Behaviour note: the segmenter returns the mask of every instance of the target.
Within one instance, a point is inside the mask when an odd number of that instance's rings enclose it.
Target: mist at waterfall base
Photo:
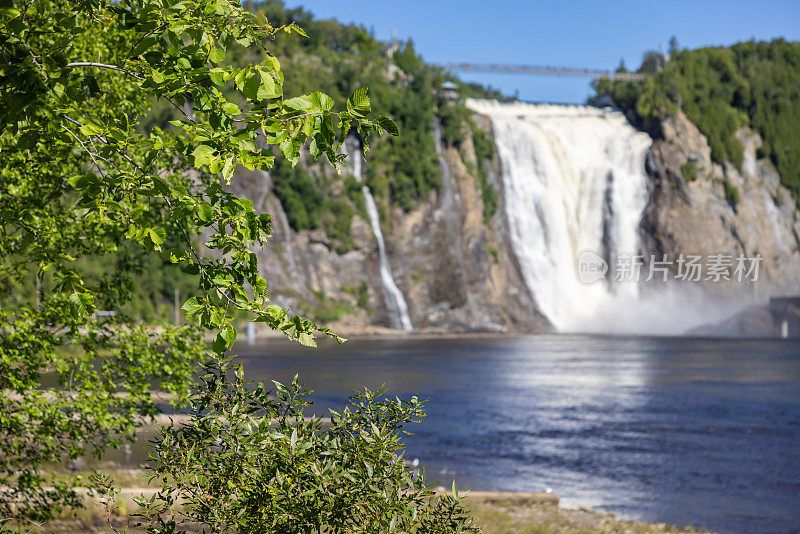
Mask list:
[[[559,330],[565,333],[580,333],[646,335],[683,335],[698,326],[717,323],[728,318],[748,305],[748,301],[741,298],[710,295],[697,285],[686,283],[669,283],[649,289],[641,287],[636,295],[622,293],[616,294],[612,293],[602,299],[596,301],[596,308],[576,310],[569,323]]]
[[[603,279],[587,285],[578,276],[579,256],[582,251],[592,251],[607,259],[641,254],[640,225],[648,197],[645,157],[652,140],[647,134],[636,131],[619,111],[584,106],[514,103],[470,99],[467,104],[473,111],[490,118],[501,167],[500,179],[511,246],[518,261],[522,277],[541,311],[559,332],[580,332],[679,335],[694,327],[726,319],[749,303],[747,299],[708,296],[699,286],[688,283],[613,283]]]

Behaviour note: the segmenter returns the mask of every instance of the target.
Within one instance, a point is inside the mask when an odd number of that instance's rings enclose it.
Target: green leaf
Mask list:
[[[316,92],[312,94],[311,93],[310,98],[311,102],[314,108],[325,110],[330,110],[334,105],[334,100],[324,93],[320,92]]]
[[[221,63],[225,58],[225,50],[217,48],[212,48],[209,55],[209,58],[212,63],[217,64]]]
[[[303,133],[307,136],[313,136],[314,130],[316,120],[315,116],[307,116],[303,122],[302,129]]]
[[[97,179],[94,175],[81,174],[79,175],[73,176],[67,179],[68,183],[78,190],[84,189],[86,187]]]
[[[212,350],[218,354],[222,354],[227,348],[225,340],[219,332],[212,342]]]
[[[88,123],[80,127],[80,131],[84,136],[98,135],[102,133],[104,129],[100,124],[94,123]]]
[[[166,238],[166,231],[162,228],[148,228],[148,234],[152,242],[156,245],[160,245],[164,243]]]
[[[224,85],[225,81],[225,70],[220,68],[216,67],[209,72],[209,76],[212,81],[215,85],[220,86]]]
[[[242,88],[242,94],[249,99],[254,100],[258,98],[258,92],[260,88],[261,84],[261,76],[257,72],[253,72],[246,80]]]
[[[298,342],[305,346],[312,347],[316,347],[317,343],[315,338],[312,333],[305,332],[301,332],[298,336]]]
[[[202,222],[207,224],[211,222],[213,218],[213,208],[208,202],[202,201],[197,207],[196,212],[197,216]]]
[[[316,138],[312,138],[312,140],[310,144],[309,145],[309,153],[315,161],[318,159],[321,154],[321,150],[317,144]]]
[[[302,95],[284,101],[284,107],[285,107],[291,110],[302,111],[312,110],[314,106],[310,95]]]
[[[270,73],[262,71],[260,74],[262,82],[258,90],[257,95],[257,100],[263,100],[271,98],[276,98],[280,97],[281,93],[280,87],[278,86]]]
[[[241,91],[243,91],[245,82],[247,79],[250,72],[250,67],[248,66],[241,69],[235,74],[234,79],[235,84],[237,88]]]
[[[193,154],[195,161],[195,166],[199,167],[210,162],[215,158],[216,152],[214,148],[207,145],[199,145],[194,149]]]
[[[240,150],[251,151],[256,151],[257,147],[255,141],[251,139],[249,133],[244,135],[237,135],[232,139]]]
[[[235,168],[235,164],[236,160],[234,155],[229,155],[225,160],[224,165],[222,169],[222,174],[227,183],[229,183],[233,175]]]
[[[304,37],[308,38],[308,36],[305,31],[294,22],[292,22],[289,28],[292,31]]]
[[[226,347],[232,346],[236,338],[237,334],[236,329],[229,323],[225,323],[221,329],[220,334],[226,343]]]
[[[240,108],[236,104],[231,102],[227,102],[222,108],[225,113],[232,116],[239,115],[241,112]]]
[[[159,177],[152,177],[153,185],[152,190],[156,195],[166,196],[170,194],[171,190],[168,183],[163,179]]]
[[[357,117],[364,117],[371,112],[370,100],[368,96],[368,87],[363,87],[354,91],[350,98],[348,98],[347,105],[348,111]]]
[[[157,39],[151,36],[143,39],[135,46],[131,52],[131,57],[136,57],[142,54],[150,48],[157,43]]]
[[[205,309],[205,305],[196,297],[192,297],[184,303],[180,308],[185,311],[188,318],[195,314]]]
[[[388,133],[393,136],[398,136],[399,132],[398,128],[394,122],[390,119],[380,114],[375,120],[374,118],[374,123],[381,127]]]
[[[19,10],[9,6],[5,6],[0,7],[0,17],[8,19],[13,19],[18,17],[22,14]]]
[[[85,317],[92,307],[93,298],[91,293],[74,291],[70,296],[69,299],[70,312],[73,318],[79,320]]]
[[[194,275],[196,275],[200,273],[200,268],[197,264],[193,263],[189,263],[181,267],[181,271],[187,274]]]
[[[280,63],[277,57],[271,55],[267,55],[264,60],[262,66],[274,71],[280,71]]]

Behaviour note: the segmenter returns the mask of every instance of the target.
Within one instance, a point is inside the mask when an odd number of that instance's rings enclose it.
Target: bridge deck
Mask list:
[[[569,76],[615,79],[629,81],[643,81],[647,76],[642,73],[622,73],[593,69],[547,66],[523,65],[483,64],[459,63],[447,63],[440,65],[443,69],[448,70],[507,73],[548,75]]]

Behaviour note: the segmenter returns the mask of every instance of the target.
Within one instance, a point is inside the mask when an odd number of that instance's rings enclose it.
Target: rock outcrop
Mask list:
[[[792,194],[781,185],[779,176],[770,161],[755,157],[761,141],[757,135],[744,129],[738,133],[744,147],[744,160],[741,170],[729,163],[719,164],[711,161],[711,151],[704,135],[682,114],[662,120],[660,138],[654,141],[647,158],[647,172],[651,176],[650,197],[642,222],[642,241],[645,254],[667,254],[674,259],[678,254],[739,256],[752,257],[761,256],[757,283],[725,282],[704,282],[704,289],[711,293],[741,296],[763,304],[770,296],[800,293],[800,218]]]
[[[780,336],[780,330],[775,324],[769,308],[765,306],[752,306],[717,324],[704,325],[690,330],[687,335],[703,337],[727,337],[750,338],[774,338]]]
[[[394,206],[382,218],[382,229],[394,279],[405,296],[414,330],[426,332],[542,332],[550,329],[549,323],[539,312],[519,274],[515,258],[509,247],[502,207],[488,225],[483,222],[483,205],[478,180],[468,168],[478,168],[469,135],[459,148],[439,148],[442,183],[437,192],[432,193],[408,213]],[[273,300],[296,311],[313,316],[343,333],[380,332],[389,324],[388,312],[383,300],[376,242],[368,222],[359,216],[353,218],[350,230],[355,246],[343,254],[338,252],[323,231],[295,231],[290,226],[281,204],[272,192],[272,185],[268,173],[241,171],[235,183],[235,192],[254,200],[257,209],[272,214],[274,234],[270,242],[259,254],[265,277],[270,283]],[[495,161],[493,176],[497,175]]]

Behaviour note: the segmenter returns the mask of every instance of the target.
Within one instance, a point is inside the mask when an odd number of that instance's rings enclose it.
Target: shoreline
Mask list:
[[[330,325],[331,330],[347,340],[386,339],[448,339],[465,338],[469,339],[482,338],[506,338],[556,334],[556,331],[538,332],[461,331],[429,329],[406,331],[377,326],[361,327],[340,327],[336,325]],[[254,338],[256,342],[267,340],[286,339],[283,333],[266,329],[257,331]],[[243,344],[248,343],[244,328],[238,328],[237,344]],[[317,340],[322,341],[329,339],[322,333]]]
[[[333,331],[348,341],[391,340],[482,340],[525,338],[545,336],[568,336],[606,338],[681,339],[723,341],[747,341],[751,340],[760,341],[797,341],[791,339],[748,337],[735,337],[720,335],[676,334],[616,333],[584,332],[560,332],[556,331],[534,332],[525,332],[521,331],[509,332],[483,331],[423,330],[405,331],[379,327],[348,330],[331,327]],[[281,333],[272,331],[258,332],[254,338],[254,343],[250,345],[242,327],[236,341],[234,347],[255,346],[266,341],[284,340],[289,344],[295,344]],[[334,340],[321,333],[317,338],[320,345],[335,344]]]
[[[567,508],[560,506],[558,495],[538,492],[469,491],[465,498],[465,505],[472,513],[475,520],[483,529],[484,534],[535,534],[546,533],[617,534],[621,533],[648,534],[680,533],[685,534],[708,534],[710,531],[672,525],[666,523],[633,521],[588,508]],[[110,531],[103,506],[93,498],[83,511],[78,512],[72,517],[61,517],[45,524],[33,532],[59,534],[98,533]],[[150,496],[158,490],[154,487],[131,487],[121,488],[114,512],[110,519],[114,526],[125,528],[130,518],[130,513],[136,509],[133,497],[139,495]],[[436,487],[437,494],[447,492],[444,487]],[[137,529],[130,529],[129,532],[142,532]]]

